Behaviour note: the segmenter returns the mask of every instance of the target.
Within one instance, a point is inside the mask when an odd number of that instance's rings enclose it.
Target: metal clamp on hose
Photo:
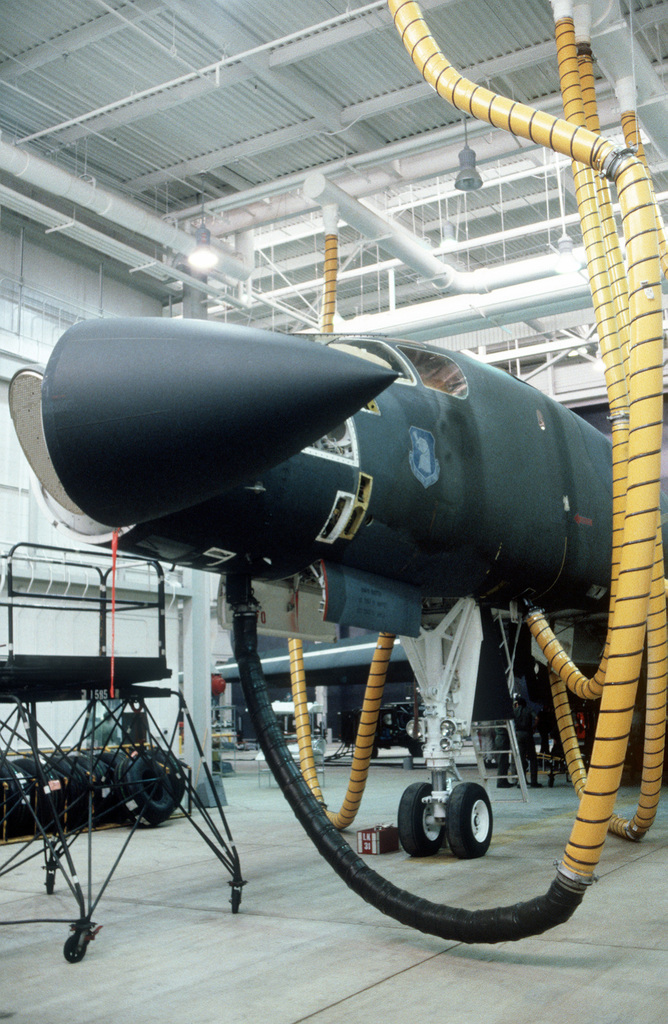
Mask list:
[[[627,147],[618,147],[608,154],[603,160],[600,171],[601,176],[607,178],[610,182],[615,182],[622,168],[623,163],[628,159],[633,160],[638,159],[631,149]]]
[[[581,876],[571,871],[562,863],[557,864],[557,881],[567,888],[570,892],[583,894],[589,886],[598,881],[598,876],[593,874],[588,877]]]

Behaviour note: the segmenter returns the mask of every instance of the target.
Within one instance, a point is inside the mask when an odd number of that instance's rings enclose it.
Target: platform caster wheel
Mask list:
[[[45,885],[47,895],[53,895],[55,888],[55,873],[48,871],[46,876]]]
[[[493,818],[491,806],[487,793],[483,787],[476,783],[463,783],[456,786],[451,793],[447,808],[446,834],[448,843],[454,855],[461,859],[471,859],[482,857],[489,847],[493,829]]]
[[[410,785],[404,792],[401,798],[398,811],[398,832],[402,847],[410,856],[423,857],[436,854],[442,845],[446,827],[434,820],[431,805],[423,803],[423,798],[431,795],[432,789],[431,784],[418,782]]]
[[[82,961],[87,951],[88,941],[87,943],[85,933],[79,932],[75,932],[69,936],[64,945],[64,957],[70,963],[76,963]]]

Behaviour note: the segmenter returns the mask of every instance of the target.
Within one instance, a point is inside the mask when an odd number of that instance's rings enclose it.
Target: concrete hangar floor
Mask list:
[[[186,819],[174,818],[159,828],[144,830],[133,838],[93,916],[103,926],[81,963],[69,964],[62,955],[67,926],[47,923],[0,927],[0,1019],[17,1024],[155,1024],[296,1024],[307,1021],[316,1024],[398,1024],[429,1018],[464,1024],[652,1024],[666,1020],[668,1004],[668,804],[662,803],[654,828],[638,846],[609,836],[596,883],[570,921],[543,935],[515,943],[469,946],[420,934],[386,918],[347,889],[315,851],[275,785],[259,773],[254,753],[238,754],[233,775],[225,775],[226,815],[239,851],[246,884],[239,914],[230,914],[228,876]],[[481,860],[457,861],[446,848],[433,858],[411,859],[401,851],[369,857],[372,866],[403,887],[440,902],[471,908],[509,904],[546,892],[570,830],[577,800],[566,778],[558,776],[553,787],[531,790],[526,805],[511,791],[491,791],[495,825],[491,848]],[[1,920],[60,917],[75,913],[70,893],[57,880],[54,895],[46,896],[40,858],[4,876],[0,896]],[[397,800],[407,784],[425,777],[419,766],[409,772],[395,759],[375,762],[358,818],[347,835],[354,846],[356,829],[396,821]],[[102,878],[121,843],[123,828],[94,834],[92,882]],[[347,768],[326,766],[324,792],[331,807],[337,810],[347,782]],[[623,814],[634,810],[636,790],[623,789],[619,802]]]

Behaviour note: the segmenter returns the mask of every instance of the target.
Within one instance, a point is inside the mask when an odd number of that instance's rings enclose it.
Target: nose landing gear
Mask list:
[[[399,840],[410,856],[431,856],[440,849],[445,838],[453,854],[462,860],[484,856],[490,844],[493,825],[492,810],[486,790],[477,783],[462,783],[455,759],[461,752],[464,738],[470,733],[472,713],[483,632],[480,611],[472,597],[457,601],[437,622],[423,626],[418,639],[401,638],[420,688],[423,706],[419,727],[424,740],[423,751],[426,766],[431,772],[432,783],[414,783],[405,790],[400,802],[398,814]]]

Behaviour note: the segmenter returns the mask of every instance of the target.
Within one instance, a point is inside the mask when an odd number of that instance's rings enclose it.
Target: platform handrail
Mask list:
[[[99,616],[99,656],[107,655],[107,625],[111,610],[110,576],[113,568],[105,563],[104,554],[97,557],[84,552],[57,546],[20,541],[13,545],[3,557],[5,567],[6,597],[0,596],[0,607],[7,607],[7,660],[10,665],[15,655],[15,610],[28,608],[39,609],[51,606],[54,610],[74,610],[94,612]],[[149,587],[151,573],[155,574],[155,591],[142,598],[124,596],[117,581],[115,600],[116,611],[120,613],[134,610],[157,609],[157,637],[159,656],[164,658],[166,645],[165,602],[165,585],[164,570],[158,561],[119,554],[117,574],[124,569],[146,567]],[[67,571],[63,582],[64,592],[54,591],[54,568],[60,564]],[[46,588],[42,593],[34,590],[38,566],[44,567]],[[71,593],[74,584],[73,574],[77,569],[86,575],[81,580],[82,594]],[[28,564],[29,572],[25,577],[17,571],[21,562]],[[29,577],[28,588],[21,587],[18,581]],[[139,589],[126,585],[126,590]]]

